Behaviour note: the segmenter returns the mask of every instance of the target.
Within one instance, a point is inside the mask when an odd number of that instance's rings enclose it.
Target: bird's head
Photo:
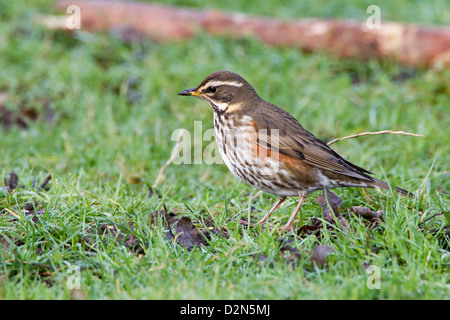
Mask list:
[[[184,90],[178,93],[178,95],[199,97],[205,100],[212,107],[214,111],[221,114],[235,112],[251,105],[252,100],[259,98],[252,86],[243,78],[238,74],[228,71],[217,71],[206,77],[197,87]]]

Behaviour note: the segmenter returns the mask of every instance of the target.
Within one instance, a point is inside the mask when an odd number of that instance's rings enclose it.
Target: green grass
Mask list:
[[[0,191],[0,229],[3,248],[0,252],[0,299],[68,299],[74,294],[67,284],[72,266],[80,268],[82,297],[95,299],[449,299],[449,243],[444,226],[449,225],[450,101],[450,71],[412,70],[391,62],[338,60],[325,54],[307,54],[291,48],[271,48],[252,39],[239,40],[201,35],[188,42],[157,44],[150,42],[124,44],[115,35],[79,33],[73,35],[44,29],[32,23],[33,13],[52,12],[51,1],[10,1],[0,3],[0,92],[7,95],[6,106],[16,112],[25,107],[33,108],[43,115],[46,107],[52,109],[53,119],[49,124],[42,115],[37,121],[28,121],[28,129],[0,129],[0,177],[7,177],[14,169],[24,186],[11,193]],[[337,143],[332,147],[351,161],[376,173],[380,177],[424,196],[419,200],[408,200],[386,192],[355,189],[335,190],[343,200],[343,214],[352,206],[361,205],[385,212],[385,220],[373,229],[367,221],[347,216],[350,233],[324,230],[320,236],[294,237],[291,246],[299,250],[301,258],[290,264],[283,257],[279,237],[268,229],[249,229],[228,220],[235,215],[263,217],[276,198],[270,195],[261,196],[248,205],[256,190],[236,181],[224,165],[170,165],[165,172],[166,177],[150,197],[149,190],[174,146],[171,136],[175,129],[184,128],[193,133],[194,121],[202,121],[203,131],[212,128],[212,110],[201,100],[178,97],[176,92],[195,85],[211,72],[224,69],[236,71],[252,83],[263,98],[288,110],[309,130],[325,141],[363,131],[402,130],[424,134],[423,138],[390,135],[358,138]],[[356,1],[299,1],[283,4],[278,1],[228,6],[228,1],[206,7],[288,18],[315,16],[366,19],[365,9],[373,2]],[[227,227],[229,238],[213,235],[207,246],[189,250],[166,239],[163,220],[150,224],[150,213],[162,208],[163,201],[169,210],[196,220],[211,218],[219,225]],[[380,2],[383,19],[430,24],[448,24],[444,13],[450,10],[448,2],[405,1]],[[105,224],[133,234],[146,248],[139,254],[98,231]],[[313,246],[326,243],[336,251],[328,257],[328,267],[316,267],[308,261]],[[318,193],[309,197],[302,209],[304,221],[321,216],[320,206],[313,201]],[[380,289],[370,290],[366,284],[369,276],[362,265],[380,267]],[[286,222],[296,200],[291,198],[270,222],[276,228]],[[31,185],[35,177],[41,182],[49,172],[53,175],[48,190],[38,190]],[[34,203],[45,212],[34,219],[23,210],[25,203]],[[203,8],[202,1],[169,1],[178,4]],[[92,248],[83,240],[86,236],[92,240]],[[268,258],[263,263],[257,259],[260,254]]]

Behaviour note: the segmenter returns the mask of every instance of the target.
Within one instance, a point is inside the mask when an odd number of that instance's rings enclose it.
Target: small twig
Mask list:
[[[165,215],[165,219],[167,223],[169,231],[172,237],[172,239],[175,239],[175,237],[171,229],[170,222],[169,218],[170,218],[167,211],[165,203],[163,203],[163,207]]]
[[[403,135],[420,137],[424,137],[424,135],[420,134],[411,133],[403,131],[399,131],[383,130],[385,131],[369,132],[365,132],[357,134],[347,136],[340,138],[335,139],[327,143],[327,145],[330,145],[335,143],[336,142],[353,138],[368,135],[377,135],[386,134]]]
[[[50,180],[52,178],[51,175],[52,174],[48,174],[43,182],[40,186],[39,189],[44,189],[44,188]]]
[[[260,196],[263,192],[264,191],[259,190],[251,199],[251,201],[255,200],[256,198]]]
[[[2,209],[8,212],[8,213],[19,219],[20,219],[20,218],[19,214],[15,213],[15,212],[8,208],[6,208]]]
[[[173,162],[175,158],[178,153],[181,146],[183,131],[180,131],[180,133],[178,136],[177,141],[173,149],[172,148],[171,156],[161,168],[155,181],[153,185],[152,184],[152,189],[155,189],[158,184],[163,180],[164,176],[164,172],[169,165]]]
[[[443,214],[444,213],[440,212],[438,213],[437,213],[429,217],[420,223],[421,224],[423,224],[428,221],[434,218],[435,217]]]
[[[242,219],[241,219],[237,221],[245,226],[249,226],[247,225],[253,226],[257,224],[255,224],[249,223],[249,222]],[[236,221],[236,219],[231,219],[234,221]]]

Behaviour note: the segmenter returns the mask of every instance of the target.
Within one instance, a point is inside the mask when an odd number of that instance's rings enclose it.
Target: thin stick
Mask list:
[[[163,206],[165,219],[167,223],[170,234],[172,237],[172,239],[175,239],[175,237],[171,229],[171,227],[169,219],[170,218],[167,211],[165,203],[163,203]]]
[[[39,189],[44,189],[44,188],[50,180],[52,178],[51,175],[52,174],[48,174],[44,181],[43,182],[40,186]]]
[[[434,218],[435,217],[443,214],[443,212],[438,212],[440,213],[437,213],[426,219],[422,222],[420,223],[423,224],[428,221]]]
[[[251,201],[255,200],[256,198],[260,196],[263,192],[264,191],[259,190],[251,199]]]
[[[336,142],[353,138],[368,135],[377,135],[386,134],[403,135],[420,137],[424,137],[424,135],[420,134],[411,133],[403,131],[399,131],[383,130],[385,131],[369,132],[365,132],[348,136],[346,136],[341,138],[335,139],[327,143],[327,145],[330,145],[335,143]]]
[[[169,165],[173,162],[175,158],[178,154],[181,146],[182,138],[182,132],[181,130],[178,136],[177,141],[173,149],[172,148],[171,156],[161,168],[157,177],[153,185],[152,184],[152,189],[156,189],[154,188],[163,180],[164,176],[164,172]]]

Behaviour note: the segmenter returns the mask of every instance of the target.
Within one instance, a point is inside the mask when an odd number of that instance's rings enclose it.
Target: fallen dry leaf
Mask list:
[[[42,109],[36,109],[33,107],[27,107],[28,101],[22,101],[20,106],[19,106],[18,110],[12,110],[5,105],[6,99],[2,99],[0,96],[0,123],[1,127],[7,130],[14,126],[15,126],[21,129],[27,129],[30,121],[35,122],[44,119],[48,125],[52,123],[55,117],[55,112],[51,105],[52,101],[51,99],[45,98],[35,99],[43,105]]]
[[[335,251],[334,250],[333,248],[327,245],[317,245],[319,246],[315,246],[311,253],[310,261],[320,267],[328,265],[327,264],[327,256]]]
[[[354,214],[362,217],[369,220],[378,219],[382,219],[383,215],[383,214],[382,210],[374,211],[369,208],[361,206],[355,206],[349,209]]]
[[[330,216],[331,216],[331,212],[333,212],[335,217],[339,215],[339,210],[338,210],[342,203],[343,202],[341,198],[331,191],[327,190],[326,193],[326,198],[325,196],[325,192],[323,191],[321,195],[316,198],[316,202],[321,206],[323,212],[323,216],[325,220],[326,219]]]
[[[184,216],[180,217],[172,212],[169,214],[164,203],[163,204],[163,210],[158,210],[151,213],[151,225],[155,226],[158,218],[163,218],[165,222],[165,226],[169,231],[166,235],[166,239],[175,239],[178,244],[189,249],[201,246],[207,246],[212,234],[214,234],[221,237],[228,238],[228,233],[224,227],[219,227],[214,224],[212,220],[208,219],[201,220],[203,221],[194,221],[200,225],[204,224],[205,228],[197,227],[190,218]]]
[[[141,242],[136,238],[132,232],[125,234],[115,226],[106,224],[101,224],[98,229],[98,234],[103,237],[103,242],[106,243],[112,239],[113,239],[118,243],[129,249],[133,252],[139,254],[144,254],[144,248],[148,245]],[[89,249],[95,251],[93,244],[96,243],[92,240],[92,236],[84,236],[83,240],[89,247]]]
[[[5,177],[4,178],[4,185],[7,190],[7,191],[11,191],[17,188],[18,186],[18,181],[19,179],[17,175],[14,171],[11,171],[9,175],[9,179]],[[18,187],[22,187],[24,186],[20,186]]]
[[[315,234],[319,232],[324,226],[324,223],[329,226],[331,230],[340,230],[345,233],[349,232],[348,231],[348,224],[346,219],[340,214],[338,209],[342,203],[342,199],[341,199],[335,194],[332,191],[328,190],[326,192],[326,199],[323,191],[320,197],[316,197],[316,202],[319,203],[322,208],[323,212],[323,219],[319,219],[315,217],[311,218],[311,222],[310,225],[304,225],[297,231],[297,235],[300,236]]]
[[[204,234],[202,233],[195,227],[190,219],[186,217],[179,218],[171,218],[170,222],[171,226],[170,229],[175,229],[175,234],[167,234],[168,239],[175,237],[178,244],[185,247],[189,249],[193,247],[201,246],[206,244],[206,240]]]
[[[25,185],[18,185],[19,178],[17,174],[13,171],[11,171],[9,175],[9,178],[5,177],[4,178],[3,180],[4,184],[4,189],[8,192],[10,192],[18,188],[25,188]],[[47,185],[51,178],[51,174],[48,174],[44,180],[40,185],[37,190],[42,190],[46,188]],[[32,188],[36,188],[36,178],[35,178],[32,183]]]
[[[281,239],[281,244],[280,251],[283,255],[284,258],[286,262],[294,266],[296,266],[300,263],[301,255],[298,249],[294,247],[291,244],[295,241],[292,239]]]

